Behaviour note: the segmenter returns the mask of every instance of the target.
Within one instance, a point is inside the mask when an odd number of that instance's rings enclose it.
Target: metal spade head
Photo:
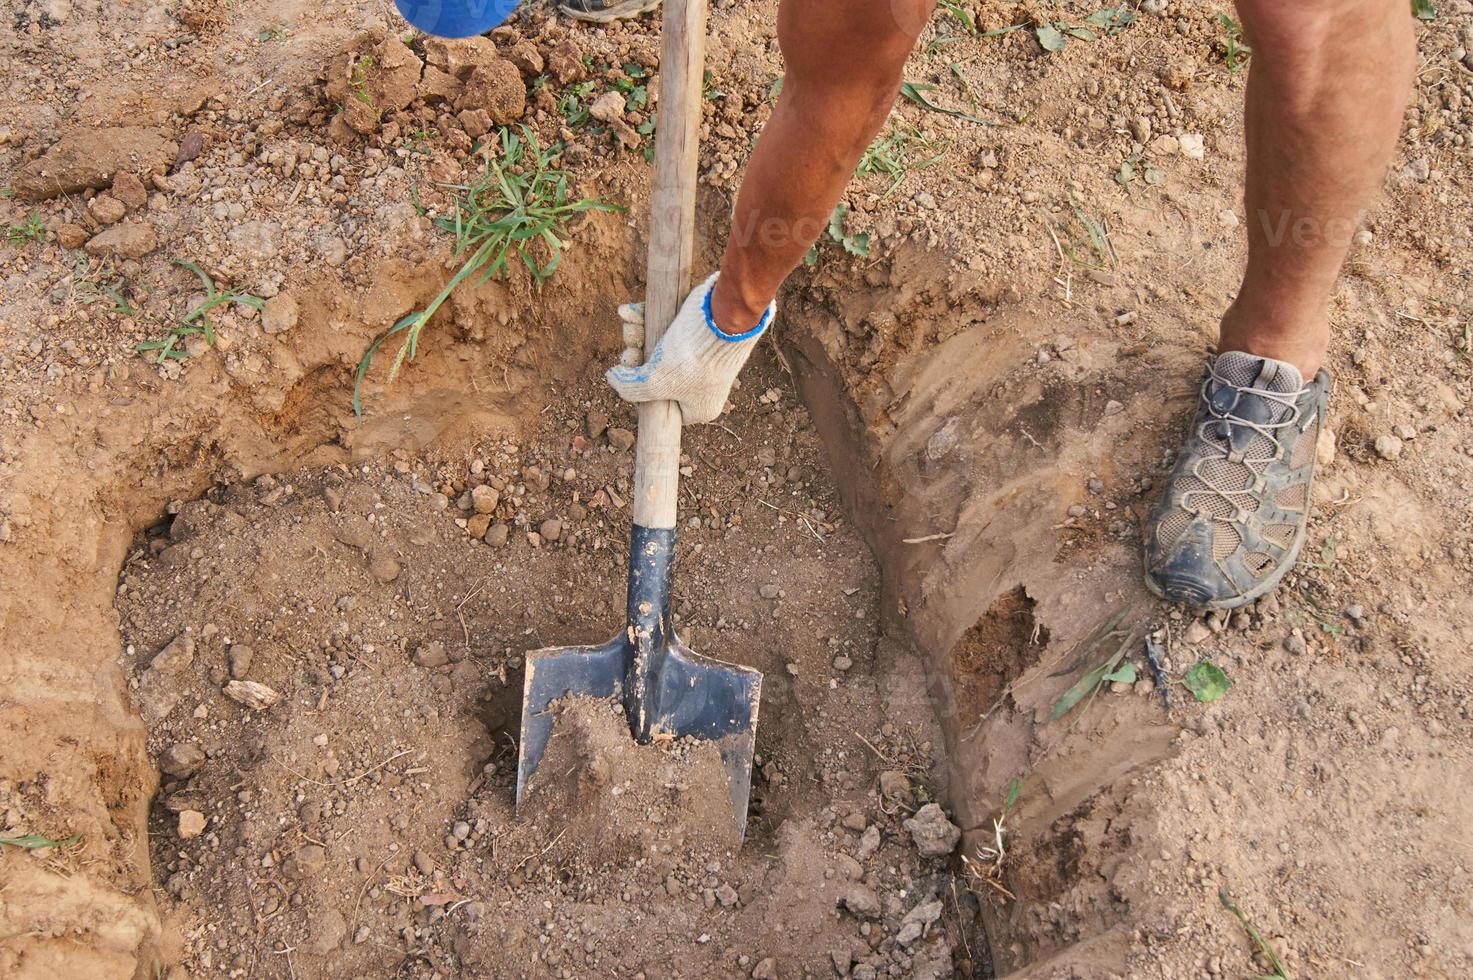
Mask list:
[[[633,529],[626,630],[602,646],[548,648],[529,653],[526,660],[517,788],[518,805],[544,754],[554,721],[553,703],[567,696],[621,699],[634,739],[646,744],[657,737],[694,738],[717,741],[727,776],[737,840],[744,838],[762,673],[696,654],[676,637],[670,618],[670,587],[675,531],[637,527]]]

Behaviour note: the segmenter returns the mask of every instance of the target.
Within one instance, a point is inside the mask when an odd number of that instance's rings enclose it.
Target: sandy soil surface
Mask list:
[[[1277,594],[1235,614],[1195,617],[1153,601],[1138,582],[1139,532],[1195,397],[1198,368],[1242,262],[1240,53],[1216,6],[1146,2],[1128,24],[1083,5],[980,2],[938,14],[906,74],[913,85],[849,191],[846,214],[781,298],[781,318],[719,424],[688,433],[675,615],[688,644],[765,672],[750,834],[741,849],[701,840],[708,818],[672,775],[615,806],[616,731],[587,718],[568,748],[596,774],[539,817],[513,811],[521,658],[530,648],[607,640],[621,610],[633,417],[598,377],[621,346],[612,305],[637,295],[659,57],[654,18],[601,29],[564,23],[539,3],[489,39],[454,46],[412,36],[384,4],[185,0],[151,6],[10,0],[0,56],[11,84],[0,123],[0,519],[0,838],[0,880],[0,974],[11,976],[805,976],[1238,977],[1274,972],[1227,898],[1274,951],[1284,977],[1461,977],[1473,974],[1469,838],[1473,617],[1473,363],[1468,327],[1473,3],[1448,2],[1424,25],[1416,97],[1382,199],[1361,230],[1332,309],[1334,392],[1306,558]],[[521,123],[555,152],[573,193],[627,207],[573,217],[560,269],[540,288],[514,258],[510,275],[457,291],[391,384],[392,339],[364,378],[362,419],[351,408],[355,370],[374,337],[431,300],[460,265],[441,219]],[[713,261],[745,154],[781,83],[771,1],[713,8],[702,166],[703,269]],[[1232,681],[1224,697],[1202,705],[1181,682],[1205,660]],[[1105,662],[1117,677],[1055,720],[1063,692]],[[1046,25],[1075,29],[1060,52],[1039,46]]]

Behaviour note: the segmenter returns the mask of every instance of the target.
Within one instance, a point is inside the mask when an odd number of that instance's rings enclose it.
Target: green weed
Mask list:
[[[891,179],[881,198],[888,198],[898,187],[908,173],[929,168],[939,162],[949,151],[949,144],[942,141],[928,140],[915,129],[901,127],[876,139],[867,149],[856,170],[856,175],[861,178],[882,174]]]
[[[1429,0],[1411,0],[1411,9],[1414,16],[1419,20],[1428,21],[1438,18],[1438,12],[1434,4]]]
[[[1209,660],[1202,660],[1189,669],[1184,676],[1182,683],[1193,695],[1199,703],[1210,703],[1223,697],[1233,683],[1220,668]]]
[[[183,348],[184,341],[190,336],[201,335],[211,347],[215,342],[215,327],[209,315],[216,308],[230,304],[246,306],[259,311],[265,307],[265,301],[258,297],[228,288],[220,289],[208,274],[195,263],[187,260],[176,260],[175,264],[187,269],[198,277],[205,291],[205,299],[171,325],[162,339],[140,343],[134,348],[141,354],[152,357],[159,365],[168,360],[182,361],[188,359],[188,353]]]
[[[1049,230],[1061,255],[1084,268],[1100,270],[1114,267],[1119,261],[1109,236],[1108,224],[1104,219],[1093,216],[1078,205],[1071,192],[1069,199],[1069,214],[1072,219],[1061,222],[1051,222]]]
[[[1234,914],[1258,948],[1260,953],[1273,969],[1274,973],[1254,978],[1254,980],[1289,980],[1287,973],[1272,947],[1261,933],[1232,900],[1228,889],[1224,886],[1219,889],[1219,899],[1222,906]]]
[[[827,229],[827,235],[834,243],[839,244],[848,254],[867,259],[871,255],[869,233],[850,235],[845,231],[849,209],[847,202],[841,201],[831,215]],[[817,264],[819,242],[815,242],[805,255],[803,261],[806,266],[813,267]]]
[[[6,235],[8,243],[18,247],[31,243],[45,241],[46,233],[44,222],[40,214],[32,212],[24,222],[11,223],[7,228]]]
[[[410,313],[373,341],[363,356],[356,373],[353,397],[354,414],[362,417],[361,386],[375,353],[386,340],[401,333],[405,335],[388,375],[392,383],[405,360],[415,358],[421,333],[438,309],[460,284],[476,275],[478,283],[507,275],[512,257],[519,260],[539,285],[553,275],[561,262],[566,224],[583,212],[624,210],[617,205],[587,198],[572,199],[569,191],[570,175],[552,164],[562,148],[559,143],[543,149],[531,128],[522,125],[519,132],[507,126],[500,130],[500,158],[487,154],[486,172],[473,184],[453,187],[461,193],[454,203],[454,215],[435,220],[436,226],[455,235],[455,257],[467,256],[458,271],[424,309]]]
[[[966,112],[941,106],[930,99],[925,93],[938,89],[936,84],[905,82],[901,86],[900,93],[903,97],[929,111],[951,116],[985,126],[995,124],[986,120]]]
[[[1124,662],[1126,653],[1137,639],[1137,634],[1133,631],[1127,634],[1125,640],[1110,657],[1085,674],[1061,695],[1052,709],[1050,721],[1056,721],[1060,719],[1086,698],[1085,711],[1105,684],[1114,682],[1135,683],[1136,671],[1133,663]]]
[[[1231,17],[1224,13],[1219,13],[1217,18],[1224,32],[1224,37],[1222,41],[1224,61],[1229,73],[1239,72],[1252,54],[1251,49],[1243,41],[1241,26]]]
[[[79,833],[61,840],[53,840],[39,834],[30,834],[19,837],[0,837],[0,851],[3,851],[3,846],[7,845],[32,850],[55,847],[64,847],[78,842],[83,838]]]

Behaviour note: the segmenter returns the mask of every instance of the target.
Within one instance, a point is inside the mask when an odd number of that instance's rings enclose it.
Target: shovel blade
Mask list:
[[[626,677],[637,653],[633,643],[626,633],[601,646],[549,648],[527,654],[517,785],[518,805],[546,750],[554,721],[553,702],[570,695],[602,699],[617,697],[623,700],[633,735],[644,730],[652,737],[696,738],[717,742],[727,780],[736,839],[742,841],[746,827],[762,673],[696,654],[671,634],[654,690],[638,700],[632,697]]]

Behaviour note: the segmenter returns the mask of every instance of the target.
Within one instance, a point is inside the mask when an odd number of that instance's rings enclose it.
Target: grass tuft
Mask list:
[[[466,256],[459,270],[424,309],[408,314],[372,342],[357,368],[352,402],[355,415],[362,418],[361,384],[379,347],[392,336],[405,335],[389,371],[388,380],[391,384],[404,362],[415,358],[423,329],[449,296],[465,281],[476,276],[478,283],[507,275],[513,257],[519,260],[539,286],[555,273],[562,259],[567,223],[578,214],[591,211],[620,211],[620,206],[590,198],[573,199],[569,191],[570,175],[553,164],[563,147],[559,143],[543,148],[530,127],[501,128],[499,157],[488,153],[485,173],[470,185],[452,185],[459,192],[452,215],[435,219],[436,226],[455,235],[455,257]]]

